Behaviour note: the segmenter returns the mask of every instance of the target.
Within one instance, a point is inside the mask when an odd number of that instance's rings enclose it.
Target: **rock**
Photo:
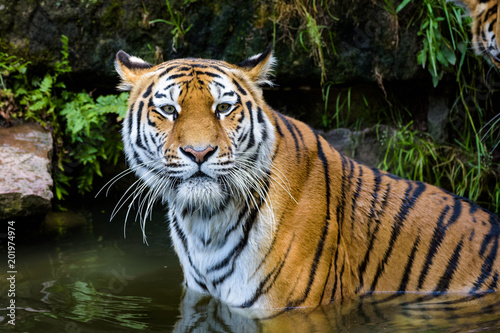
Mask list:
[[[51,189],[53,182],[50,171],[51,167],[52,139],[51,134],[36,124],[24,124],[9,128],[0,128],[0,220],[13,219],[18,217],[43,216],[50,210],[53,196]]]
[[[450,109],[447,104],[448,104],[448,100],[445,96],[429,95],[429,106],[427,118],[428,130],[429,133],[437,143],[443,143],[448,139],[446,131],[446,128],[449,123],[448,120]]]
[[[320,134],[337,150],[343,154],[354,159],[359,162],[371,167],[377,167],[380,162],[379,158],[385,150],[378,137],[378,133],[390,131],[389,127],[381,125],[377,126],[378,125],[358,131],[353,131],[343,128],[335,129],[328,132],[319,131]]]
[[[8,54],[20,55],[30,60],[41,72],[60,57],[60,36],[64,34],[69,38],[70,60],[73,71],[72,76],[112,87],[117,81],[113,63],[116,52],[121,49],[151,62],[183,57],[197,57],[223,59],[232,62],[239,62],[250,56],[263,51],[273,44],[273,33],[275,30],[274,48],[279,62],[276,78],[286,82],[319,82],[321,71],[312,51],[309,33],[305,26],[308,22],[297,5],[292,2],[283,2],[230,0],[214,1],[203,0],[191,1],[169,0],[174,15],[178,15],[182,32],[178,31],[176,40],[172,32],[179,27],[161,22],[150,24],[152,20],[172,21],[171,16],[164,1],[143,0],[89,1],[64,1],[0,0],[0,39]],[[323,35],[323,54],[328,78],[337,82],[345,82],[360,79],[376,83],[377,75],[385,80],[406,80],[414,77],[421,69],[416,60],[416,53],[422,48],[418,33],[419,24],[409,24],[407,15],[391,15],[374,0],[357,0],[353,1],[334,1],[319,5],[329,7],[314,15]],[[412,13],[409,7],[405,13]]]

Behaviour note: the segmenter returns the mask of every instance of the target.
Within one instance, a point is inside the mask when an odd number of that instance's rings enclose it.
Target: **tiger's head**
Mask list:
[[[122,133],[125,153],[130,167],[150,188],[150,195],[168,203],[169,207],[185,215],[196,215],[200,218],[209,218],[227,204],[244,204],[250,195],[262,188],[262,179],[269,173],[275,138],[271,112],[263,100],[260,84],[270,83],[269,76],[275,61],[272,52],[268,50],[235,66],[223,61],[196,59],[180,59],[168,61],[155,66],[121,51],[117,52],[115,67],[121,78],[119,89],[130,92],[128,112],[123,124]]]
[[[478,55],[487,56],[496,67],[500,69],[500,24],[497,24],[497,18],[500,12],[500,8],[497,4],[496,0],[485,1],[473,0],[463,0],[468,7],[473,20],[472,27],[472,42],[475,50]]]

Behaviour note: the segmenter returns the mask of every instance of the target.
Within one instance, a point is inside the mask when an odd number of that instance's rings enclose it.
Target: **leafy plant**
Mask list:
[[[30,62],[14,56],[10,56],[4,52],[0,52],[0,84],[2,88],[0,92],[0,114],[6,121],[10,117],[34,121],[51,130],[54,141],[55,150],[53,174],[54,180],[54,189],[57,199],[62,200],[67,196],[75,183],[78,192],[82,194],[91,190],[95,175],[102,176],[101,164],[106,162],[116,164],[122,148],[118,123],[126,115],[128,94],[101,96],[94,100],[91,95],[84,92],[77,93],[66,91],[66,87],[61,79],[62,75],[70,72],[68,38],[63,35],[61,39],[62,45],[61,58],[47,71],[43,77],[31,76],[28,71]]]
[[[385,153],[378,167],[404,178],[427,182],[446,189],[458,195],[466,197],[498,213],[500,206],[500,187],[498,183],[496,168],[490,157],[483,160],[476,160],[476,152],[470,151],[466,145],[456,146],[437,144],[429,134],[411,129],[412,122],[391,132],[387,131],[380,133],[379,140],[385,147]]]
[[[153,24],[159,22],[164,23],[173,27],[171,31],[172,36],[172,48],[175,53],[178,44],[178,40],[183,38],[186,33],[191,29],[192,25],[191,23],[186,29],[184,26],[186,18],[181,16],[177,11],[173,12],[169,0],[166,0],[166,3],[170,17],[169,21],[164,19],[158,19],[152,20],[148,23]],[[189,3],[191,1],[185,1],[185,3]]]
[[[432,77],[432,82],[435,87],[442,78],[445,71],[449,70],[450,66],[455,65],[457,59],[455,52],[458,46],[462,54],[466,53],[463,42],[458,45],[456,44],[454,35],[458,34],[461,40],[467,39],[466,25],[462,23],[464,14],[463,10],[455,6],[448,5],[445,0],[424,0],[422,5],[420,30],[417,35],[422,36],[423,48],[418,52],[417,59],[418,63],[427,68]],[[450,37],[444,37],[443,30],[448,33]],[[456,21],[459,24],[452,24],[452,20]],[[458,29],[452,29],[452,25],[458,27]]]
[[[123,148],[120,138],[119,122],[125,117],[127,110],[128,93],[123,93],[119,95],[99,96],[96,101],[88,93],[82,92],[75,95],[66,92],[65,96],[70,99],[59,113],[66,122],[65,135],[70,148],[65,157],[66,164],[78,163],[82,167],[76,179],[78,191],[82,194],[91,191],[95,175],[102,176],[101,163],[105,162],[116,164]],[[56,194],[61,197],[62,192]]]
[[[24,81],[27,69],[30,62],[15,56],[11,56],[4,52],[0,52],[0,116],[8,123],[10,123],[12,117],[15,117],[19,107],[18,103],[15,99],[15,92],[14,82]]]

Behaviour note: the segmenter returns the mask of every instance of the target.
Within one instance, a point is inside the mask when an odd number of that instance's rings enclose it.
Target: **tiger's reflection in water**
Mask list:
[[[262,316],[256,311],[251,313],[230,306],[208,295],[185,288],[180,307],[181,316],[175,326],[174,332],[337,332],[413,332],[418,331],[463,332],[477,331],[484,332],[500,332],[500,295],[493,293],[473,296],[462,294],[432,295],[418,293],[401,295],[390,293],[376,293],[368,296],[311,308],[299,308],[284,312],[278,309],[270,316],[268,309]]]

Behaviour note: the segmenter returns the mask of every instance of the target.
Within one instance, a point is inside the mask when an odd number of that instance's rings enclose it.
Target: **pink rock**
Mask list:
[[[35,215],[45,215],[50,209],[53,196],[52,189],[53,181],[51,175],[52,138],[50,133],[37,124],[24,124],[9,128],[0,128],[0,219],[11,219],[17,217],[25,217]]]

